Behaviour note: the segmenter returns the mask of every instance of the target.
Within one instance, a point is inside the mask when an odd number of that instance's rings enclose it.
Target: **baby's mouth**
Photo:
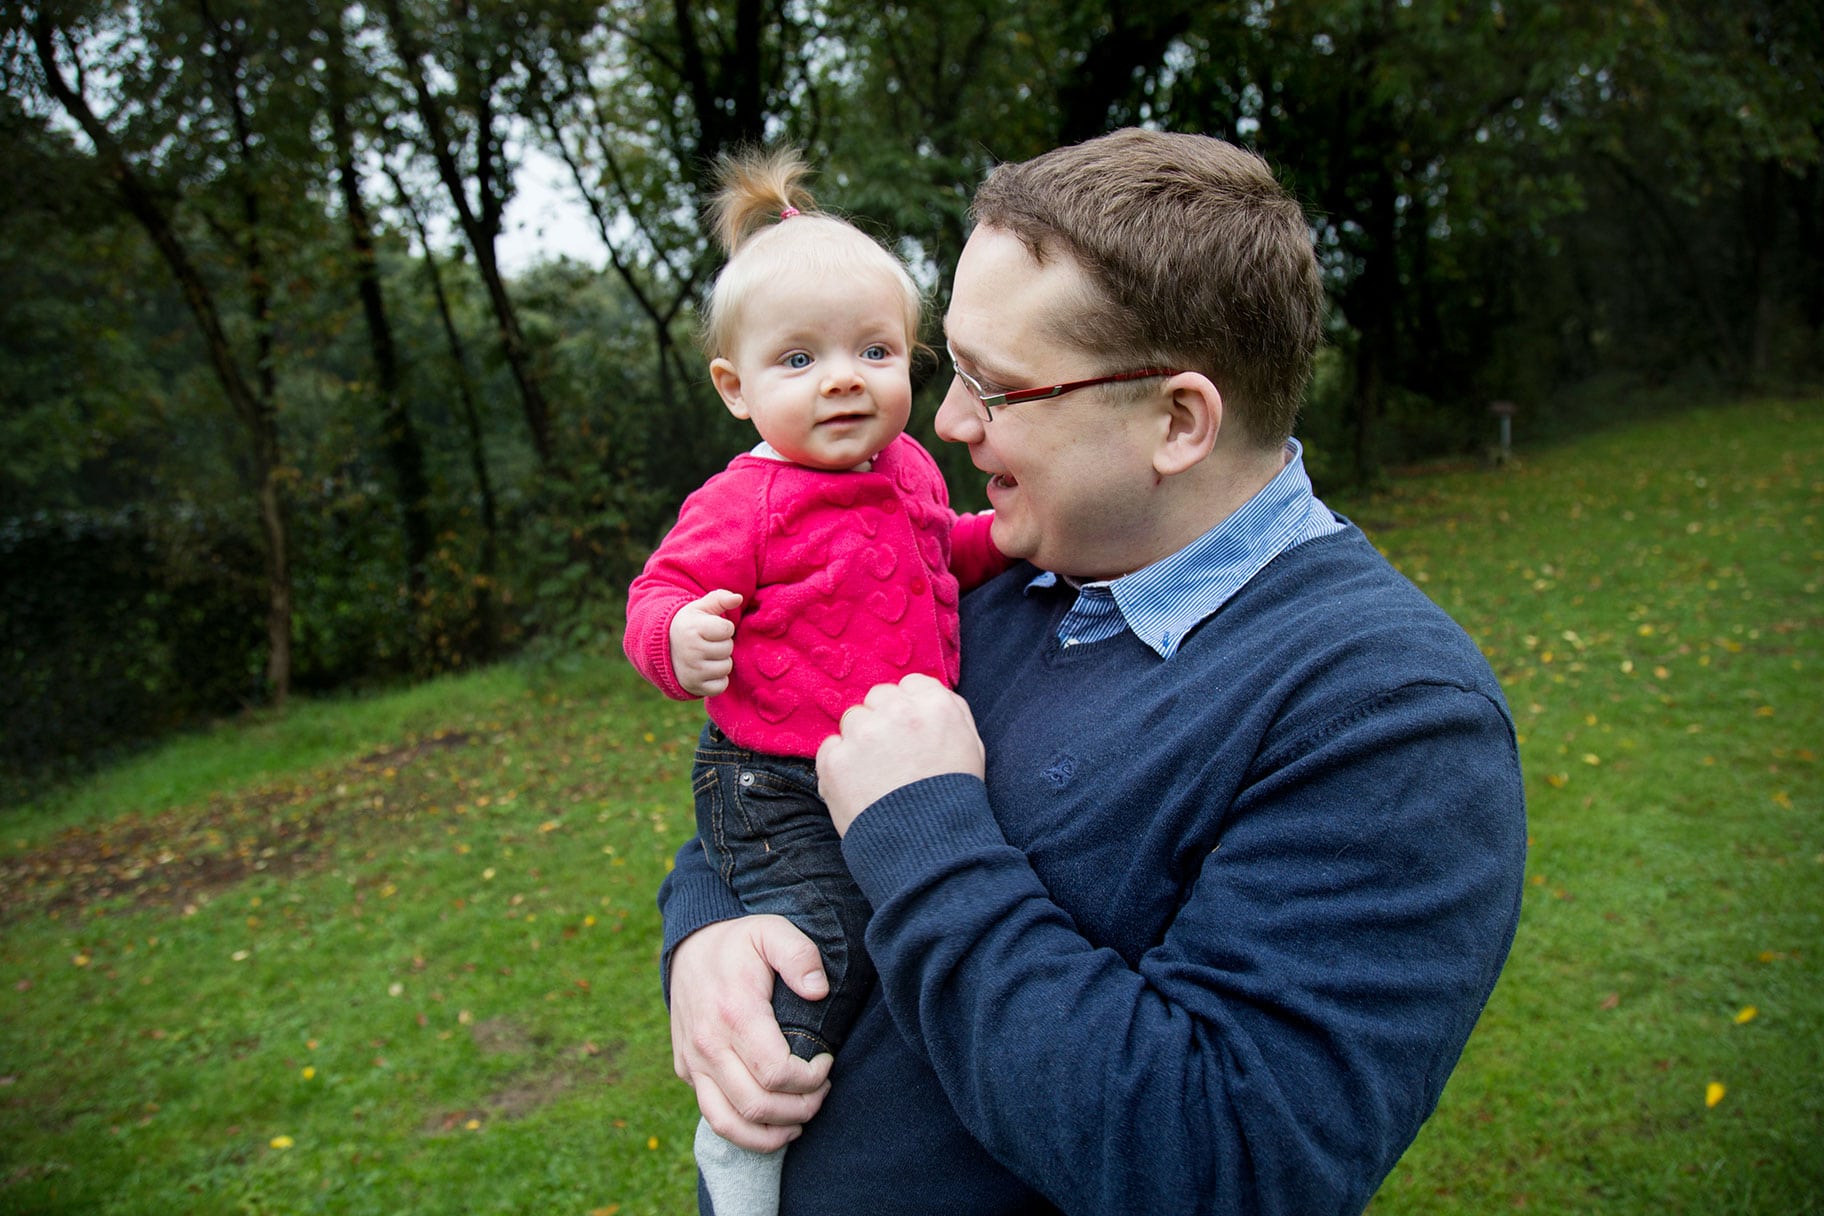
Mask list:
[[[1019,484],[1016,478],[1006,473],[997,473],[990,478],[990,484],[1005,488],[1015,488]]]

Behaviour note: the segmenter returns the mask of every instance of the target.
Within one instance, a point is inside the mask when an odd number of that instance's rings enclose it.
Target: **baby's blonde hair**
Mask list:
[[[709,358],[730,357],[744,306],[752,295],[787,270],[811,269],[839,281],[860,274],[883,276],[903,297],[908,348],[917,346],[921,311],[920,292],[901,261],[849,221],[819,209],[804,182],[811,171],[795,147],[768,151],[755,149],[723,156],[716,167],[718,188],[709,206],[709,225],[728,258],[712,288],[702,316],[701,344]]]

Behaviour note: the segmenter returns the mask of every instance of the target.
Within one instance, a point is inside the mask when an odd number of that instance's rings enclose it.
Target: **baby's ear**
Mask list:
[[[734,417],[745,420],[751,416],[742,394],[741,379],[736,367],[727,358],[717,358],[710,363],[710,372],[713,384],[729,410]]]

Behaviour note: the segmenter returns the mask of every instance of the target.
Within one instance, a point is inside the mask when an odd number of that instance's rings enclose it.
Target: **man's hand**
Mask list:
[[[876,685],[861,703],[843,713],[839,734],[825,739],[816,756],[820,790],[839,834],[845,834],[851,822],[875,801],[900,787],[928,777],[952,773],[985,774],[985,752],[967,703],[937,680],[915,673],[894,684]]]
[[[804,999],[821,1000],[829,987],[816,946],[786,918],[769,915],[755,915],[708,925],[685,938],[673,951],[670,984],[671,1028],[676,1075],[694,1087],[702,1115],[722,1138],[755,1151],[772,1152],[797,1138],[826,1096],[832,1057],[826,1053],[808,1062],[793,1056],[777,1024],[770,1002],[775,973]]]
[[[681,608],[673,618],[669,630],[670,655],[675,677],[686,692],[698,696],[717,695],[727,688],[732,670],[732,654],[735,623],[731,616],[741,608],[743,597],[736,592],[718,589]]]

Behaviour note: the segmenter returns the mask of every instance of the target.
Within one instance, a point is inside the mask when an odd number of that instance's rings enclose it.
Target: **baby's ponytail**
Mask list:
[[[711,201],[709,215],[712,231],[724,251],[732,257],[748,239],[767,226],[799,213],[816,213],[815,199],[802,184],[811,171],[796,148],[782,148],[769,151],[752,149],[722,156],[716,166],[717,191]]]

